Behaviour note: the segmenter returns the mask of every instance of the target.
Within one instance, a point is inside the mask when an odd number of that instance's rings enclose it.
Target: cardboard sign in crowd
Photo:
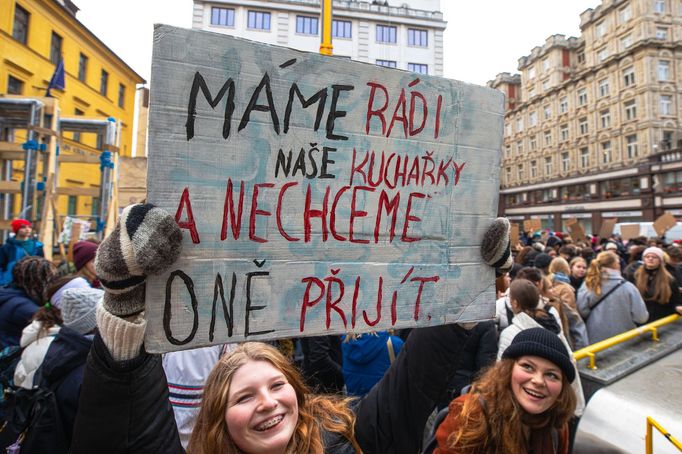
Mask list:
[[[257,43],[214,33],[157,25],[154,38],[149,137],[148,200],[174,214],[183,232],[183,255],[166,273],[147,282],[147,349],[155,353],[219,343],[378,330],[490,319],[494,310],[494,272],[480,258],[480,243],[497,210],[503,122],[503,95],[497,91],[450,80]]]

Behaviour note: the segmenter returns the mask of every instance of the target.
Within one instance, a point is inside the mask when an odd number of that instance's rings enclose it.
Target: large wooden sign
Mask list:
[[[213,33],[157,25],[154,38],[149,139],[148,200],[175,214],[184,234],[184,253],[166,274],[151,279],[147,287],[147,350],[160,352],[218,343],[432,325],[492,318],[494,310],[494,271],[482,263],[479,250],[482,238],[497,209],[504,98],[498,91],[439,78],[261,44]]]

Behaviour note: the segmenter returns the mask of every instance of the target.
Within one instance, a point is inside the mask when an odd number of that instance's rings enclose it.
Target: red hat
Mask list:
[[[19,218],[20,219],[14,219],[11,223],[11,227],[14,233],[16,234],[20,228],[27,226],[32,227],[32,223],[28,220]]]
[[[73,247],[73,261],[77,271],[84,267],[87,263],[95,258],[98,244],[88,241],[78,241]]]

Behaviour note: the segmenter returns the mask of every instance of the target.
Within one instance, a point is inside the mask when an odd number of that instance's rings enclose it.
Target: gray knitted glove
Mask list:
[[[486,232],[481,245],[481,254],[484,261],[489,265],[502,272],[506,272],[510,270],[513,264],[511,249],[510,233],[511,227],[508,219],[499,217],[491,224]]]
[[[182,233],[172,216],[163,210],[151,204],[137,204],[126,207],[123,211],[115,229],[99,246],[95,262],[97,275],[105,291],[103,305],[106,310],[115,316],[128,316],[136,314],[144,310],[145,294],[145,280],[148,275],[160,274],[175,262],[182,249]]]

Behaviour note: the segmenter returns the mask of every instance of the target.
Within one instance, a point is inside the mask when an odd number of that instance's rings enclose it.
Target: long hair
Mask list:
[[[342,434],[350,442],[358,453],[362,452],[357,443],[354,431],[355,417],[348,404],[352,399],[333,396],[315,396],[311,394],[301,375],[291,362],[275,348],[266,344],[257,342],[248,342],[240,345],[232,352],[222,357],[211,372],[206,382],[200,411],[187,448],[188,454],[237,454],[241,452],[230,437],[225,417],[230,387],[233,376],[240,367],[249,361],[266,361],[281,371],[296,393],[299,415],[294,433],[285,453],[324,454],[324,449],[321,436],[321,430]]]
[[[529,252],[535,250],[530,246],[526,246],[521,249],[521,250],[517,255],[513,262],[523,265],[525,258],[526,254]]]
[[[42,305],[46,283],[58,273],[53,263],[41,257],[33,256],[27,256],[18,261],[12,270],[13,282],[16,287],[24,291],[29,298],[38,305]]]
[[[674,278],[665,268],[663,260],[656,270],[646,270],[644,265],[640,266],[636,271],[634,275],[635,280],[635,284],[644,300],[654,301],[660,304],[664,305],[668,303],[672,295],[671,282]],[[650,273],[653,284],[653,293],[649,293],[649,279]]]
[[[571,260],[569,264],[570,271],[570,275],[574,277],[573,274],[573,270],[572,272],[574,265],[575,265],[580,262],[583,262],[587,268],[587,261],[581,256],[577,256],[572,259]]]
[[[605,251],[599,253],[595,259],[589,265],[585,278],[585,286],[597,296],[601,295],[602,291],[601,285],[602,275],[604,271],[604,268],[614,268],[621,263],[620,262],[619,257],[614,253],[609,251]]]
[[[550,264],[549,268],[550,278],[553,280],[555,273],[562,273],[568,277],[570,274],[570,268],[568,262],[562,257],[555,257]]]
[[[571,419],[576,406],[576,396],[566,376],[562,374],[562,389],[557,399],[549,409],[540,415],[531,415],[525,412],[515,399],[511,387],[512,371],[516,360],[507,358],[497,362],[485,371],[478,381],[473,384],[470,398],[466,399],[462,410],[458,416],[458,430],[452,432],[447,439],[447,447],[462,453],[470,454],[485,452],[495,453],[522,454],[528,451],[523,431],[524,424],[533,428],[552,427],[559,429]],[[486,406],[482,412],[481,405]]]

